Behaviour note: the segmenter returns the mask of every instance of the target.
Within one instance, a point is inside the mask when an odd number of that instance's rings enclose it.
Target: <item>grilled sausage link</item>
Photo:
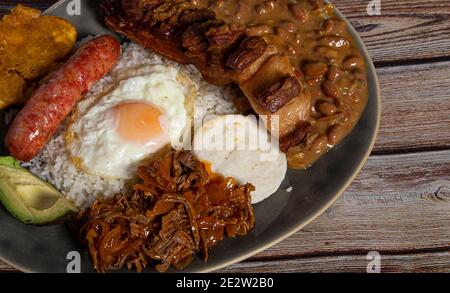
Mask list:
[[[74,55],[58,70],[51,75],[48,81],[37,89],[23,108],[15,118],[8,131],[5,141],[6,146],[13,157],[23,161],[28,161],[37,156],[52,137],[75,106],[92,87],[97,82],[115,66],[121,54],[121,45],[112,35],[104,35],[91,40],[78,49]]]

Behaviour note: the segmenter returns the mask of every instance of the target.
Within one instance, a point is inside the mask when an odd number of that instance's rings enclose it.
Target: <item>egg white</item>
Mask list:
[[[120,137],[116,131],[116,120],[111,110],[117,105],[127,102],[140,102],[149,104],[159,109],[163,116],[161,121],[165,134],[158,143],[158,147],[168,144],[175,148],[182,143],[181,139],[188,122],[188,112],[185,106],[186,101],[192,90],[188,84],[179,82],[175,68],[158,65],[148,66],[145,74],[134,76],[130,72],[130,77],[120,80],[115,86],[107,90],[87,107],[80,107],[71,118],[71,122],[66,133],[66,145],[73,162],[86,173],[112,179],[128,179],[135,176],[137,165],[152,154],[158,151],[154,145],[149,144],[145,145],[126,141]]]

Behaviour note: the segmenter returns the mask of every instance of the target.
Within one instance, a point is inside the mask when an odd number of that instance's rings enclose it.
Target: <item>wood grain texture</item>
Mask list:
[[[440,253],[434,254],[433,250],[450,252],[450,151],[424,152],[419,156],[415,154],[387,155],[371,157],[361,173],[335,205],[301,231],[277,245],[255,256],[251,260],[234,266],[226,270],[235,271],[244,270],[250,272],[261,270],[278,271],[280,266],[284,266],[283,271],[359,271],[365,268],[367,262],[364,258],[368,251],[375,250],[393,260],[387,268],[391,271],[450,271],[450,262],[447,254],[444,259],[434,259]],[[0,266],[0,271],[8,266]],[[430,254],[422,254],[423,250]]]
[[[231,266],[219,271],[219,273],[284,273],[337,272],[342,272],[365,273],[368,263],[366,257],[366,253],[362,255],[325,256],[319,257],[306,257],[284,260],[243,262]],[[449,273],[450,269],[448,265],[450,261],[450,252],[431,252],[429,253],[422,253],[395,255],[381,255],[381,272],[386,273],[398,272],[425,273],[440,273],[444,272]],[[9,273],[20,272],[0,260],[0,272]]]
[[[379,63],[400,62],[428,58],[450,57],[450,0],[382,0],[381,15],[377,16],[370,16],[367,12],[367,6],[370,0],[331,0],[338,8],[351,22],[361,35],[375,62]],[[11,0],[7,1],[0,1],[0,15],[5,13],[18,2],[39,8],[43,10],[56,1],[49,0],[23,1]]]
[[[438,151],[419,154],[410,154],[374,156],[369,159],[362,171],[342,197],[332,207],[302,230],[279,244],[257,255],[254,259],[263,259],[305,256],[310,257],[333,254],[344,254],[365,253],[372,250],[377,250],[383,253],[400,253],[434,249],[441,250],[450,249],[450,151]]]
[[[406,151],[437,148],[442,149],[450,146],[450,62],[437,62],[419,65],[396,66],[377,69],[382,95],[382,114],[380,130],[375,148],[376,152]]]
[[[419,150],[450,147],[450,62],[435,62],[421,65],[407,65],[378,68],[377,71],[379,76],[382,94],[382,111],[381,128],[375,148],[375,152],[382,153]],[[432,1],[436,7],[447,8],[450,12],[450,1]],[[384,9],[408,6],[404,5],[390,6],[391,1],[383,1]],[[341,5],[345,13],[345,7],[351,7],[348,1],[336,1],[336,4]],[[443,38],[443,40],[450,45],[450,39]],[[362,9],[360,4],[355,4],[356,9]],[[393,48],[386,48],[386,51],[393,51]],[[396,51],[398,55],[402,55],[401,51]],[[413,4],[415,8],[420,4]],[[450,37],[450,31],[446,34]],[[425,4],[424,9],[428,9]],[[398,131],[400,126],[402,131]],[[36,1],[27,1],[31,3]],[[47,4],[40,5],[49,5],[47,0]],[[397,19],[394,14],[393,18]],[[446,53],[450,52],[449,48]],[[358,3],[362,1],[354,1]]]
[[[404,62],[409,59],[416,59],[434,58],[444,56],[450,57],[450,0],[381,0],[381,15],[370,16],[367,12],[368,0],[331,0],[350,21],[360,34],[369,50],[375,62]]]
[[[366,255],[369,250],[381,251],[383,272],[450,272],[450,0],[382,0],[382,16],[368,16],[366,10],[369,0],[332,0],[342,13],[347,16],[361,34],[378,68],[383,101],[382,123],[374,153],[359,176],[334,206],[304,229],[281,243],[259,254],[250,260],[227,268],[223,272],[365,272],[367,263]],[[0,15],[19,2],[43,9],[55,1],[12,1],[0,1]],[[0,261],[0,272],[16,270]]]
[[[336,272],[363,273],[367,272],[367,266],[369,262],[366,258],[366,254],[362,255],[352,255],[296,258],[287,260],[265,261],[246,262],[237,264],[220,271],[221,273],[285,273],[302,272],[306,273],[313,272],[317,273],[322,272],[332,273]],[[431,273],[450,272],[450,252],[431,252],[429,253],[424,253],[397,255],[381,255],[381,273],[403,272],[418,273]]]

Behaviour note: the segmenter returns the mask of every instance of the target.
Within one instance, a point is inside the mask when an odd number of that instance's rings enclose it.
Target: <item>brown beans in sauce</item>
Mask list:
[[[290,33],[286,30],[280,27],[277,27],[276,30],[276,35],[280,37],[281,38],[285,39],[289,39],[290,37]]]
[[[331,82],[327,80],[328,81],[324,81],[322,85],[322,89],[325,94],[330,97],[337,98],[339,97],[339,90],[337,86]]]
[[[295,38],[294,42],[298,45],[300,45],[302,43],[302,39],[303,39],[301,35],[300,34],[296,34],[295,37]]]
[[[315,87],[311,87],[310,89],[310,93],[312,97],[316,98],[320,98],[323,94],[321,90],[320,89],[320,88]],[[314,83],[317,83],[317,81],[315,80],[311,80],[311,83],[309,81],[308,84]]]
[[[275,0],[268,0],[270,1],[266,1],[264,4],[270,9],[274,9],[278,4],[279,3]]]
[[[278,27],[287,31],[291,33],[293,33],[297,31],[298,29],[297,25],[295,23],[291,22],[282,22]]]
[[[326,34],[330,34],[332,32],[333,28],[333,24],[331,20],[329,19],[325,21],[324,21],[322,25],[322,32],[324,32]]]
[[[345,32],[346,27],[346,23],[344,21],[332,19],[328,19],[324,21],[322,25],[322,31],[324,34],[331,35],[339,35]]]
[[[295,4],[290,6],[290,9],[292,13],[299,21],[303,23],[307,21],[309,17],[309,14],[307,10],[300,5],[299,4]]]
[[[319,8],[323,5],[324,1],[322,0],[309,0],[309,3],[314,7],[312,8],[317,9]]]
[[[338,52],[335,50],[325,46],[319,46],[315,48],[315,51],[319,56],[330,59],[334,59],[338,57]]]
[[[327,136],[323,135],[319,135],[311,144],[309,148],[309,150],[310,150],[316,153],[319,152],[320,152],[326,147],[328,143],[328,139]]]
[[[327,73],[328,69],[328,65],[322,62],[309,62],[305,64],[303,68],[303,72],[306,73],[304,74],[310,77],[321,77]]]
[[[297,53],[296,47],[289,44],[287,45],[287,49],[288,53],[292,56],[295,56],[298,52]]]
[[[348,114],[344,112],[342,112],[329,116],[324,116],[318,119],[317,120],[317,121],[322,123],[326,123],[330,126],[332,126],[339,123],[346,123],[344,122],[348,121]]]
[[[342,70],[338,67],[333,65],[331,66],[330,66],[328,71],[327,78],[329,81],[334,82],[342,75]]]
[[[273,33],[273,29],[266,25],[259,25],[257,26],[249,27],[247,30],[248,35],[251,36],[260,36]]]
[[[338,111],[337,107],[334,104],[326,102],[319,102],[317,106],[319,112],[324,115],[329,116],[336,114],[337,110]]]
[[[333,125],[330,129],[327,136],[328,138],[329,143],[333,145],[337,144],[338,141],[343,137],[345,130],[345,128],[340,124],[335,124],[337,125]]]
[[[288,153],[287,153],[290,158],[292,158],[292,161],[291,159],[290,163],[297,162],[303,162],[306,156],[305,152],[300,148],[298,147],[292,147],[288,149]]]
[[[257,5],[255,8],[255,12],[259,15],[264,15],[268,13],[268,10],[266,6],[264,5]]]
[[[364,66],[364,62],[361,57],[355,56],[350,56],[346,58],[345,59],[342,65],[344,69],[348,70],[359,69],[363,68]]]
[[[340,49],[344,48],[348,49],[350,47],[350,43],[344,38],[336,36],[325,36],[320,39],[319,43],[323,45],[331,48]]]
[[[360,96],[358,95],[351,95],[350,98],[351,98],[351,102],[355,104],[359,103],[361,100]]]
[[[350,90],[353,91],[361,89],[363,89],[367,88],[367,82],[365,80],[359,79],[355,79],[352,83]]]

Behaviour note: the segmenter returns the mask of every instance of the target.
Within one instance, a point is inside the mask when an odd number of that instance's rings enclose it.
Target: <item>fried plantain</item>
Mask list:
[[[55,63],[65,58],[70,52],[75,44],[77,33],[75,27],[67,21],[61,18],[53,16],[41,15],[41,11],[21,5],[13,9],[10,15],[4,16],[0,24],[0,77],[2,80],[0,82],[0,109],[8,106],[12,104],[20,103],[25,100],[25,94],[28,90],[27,86],[38,80],[48,74],[51,69],[55,67]]]
[[[0,70],[0,110],[10,105],[23,102],[24,94],[24,89],[26,85],[25,80],[21,76],[16,73],[11,73],[5,72]]]

